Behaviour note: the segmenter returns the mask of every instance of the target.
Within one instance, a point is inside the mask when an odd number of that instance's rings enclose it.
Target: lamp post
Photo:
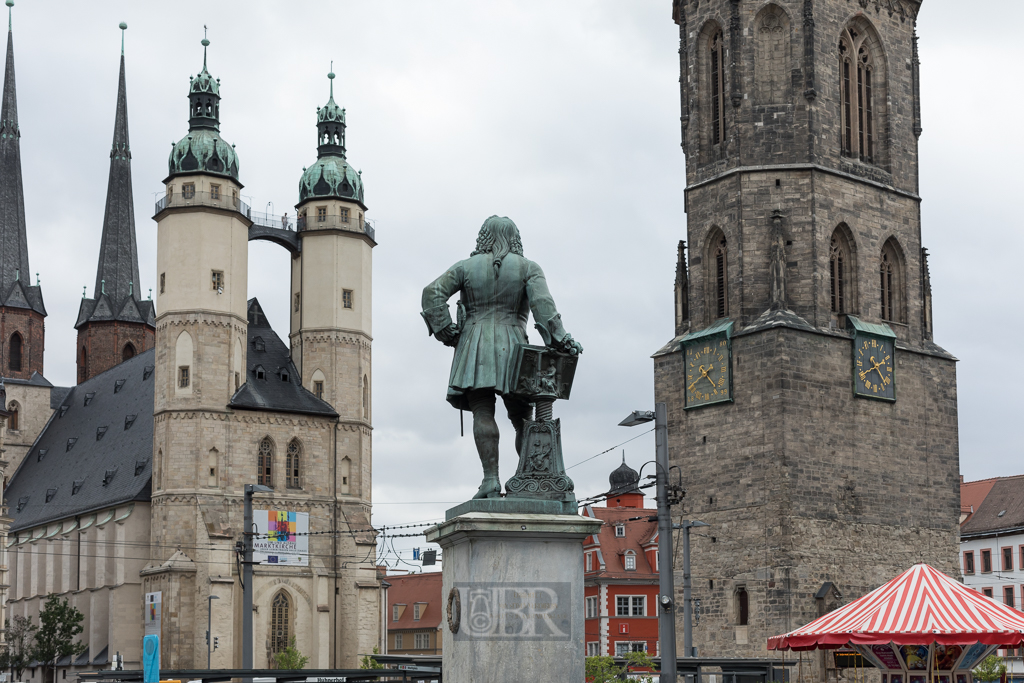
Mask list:
[[[211,665],[212,651],[211,647],[212,645],[211,640],[212,628],[212,600],[219,599],[219,596],[210,594],[208,597],[208,628],[206,633],[206,637],[208,648],[208,669],[211,669]]]
[[[656,449],[656,490],[658,530],[659,616],[659,652],[661,660],[660,683],[676,683],[677,658],[676,654],[672,530],[667,488],[668,482],[667,411],[665,403],[657,403],[654,411],[635,411],[621,422],[620,426],[634,426],[652,421],[655,421]]]
[[[253,549],[253,517],[252,502],[254,493],[270,493],[274,490],[267,486],[256,484],[246,484],[244,488],[243,562],[243,600],[242,669],[253,669],[253,624],[252,620],[253,602],[253,563],[252,559]]]

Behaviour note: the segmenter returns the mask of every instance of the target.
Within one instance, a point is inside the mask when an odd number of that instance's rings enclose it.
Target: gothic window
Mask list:
[[[131,343],[127,343],[123,348],[122,353],[122,362],[128,360],[132,358],[136,355],[136,351],[134,347]]]
[[[884,245],[881,252],[879,261],[881,318],[884,320],[901,323],[905,322],[903,295],[904,290],[903,279],[903,261],[898,243],[891,237]]]
[[[80,383],[84,381],[88,378],[87,361],[87,349],[83,346],[81,353],[81,360],[79,368],[79,381]]]
[[[17,372],[22,370],[22,338],[20,334],[15,333],[10,337],[9,352],[9,370]]]
[[[716,228],[713,232],[708,244],[706,276],[706,289],[708,293],[708,309],[711,321],[728,316],[728,262],[727,241],[722,231]]]
[[[709,77],[711,96],[711,109],[710,113],[711,131],[711,141],[714,146],[721,143],[725,137],[724,114],[725,110],[724,55],[724,42],[722,30],[717,30],[712,35],[708,45],[709,55]]]
[[[271,662],[275,660],[278,653],[282,652],[289,646],[291,638],[291,607],[289,598],[286,592],[282,590],[273,599],[271,606],[271,623],[269,643]]]
[[[9,430],[15,431],[19,430],[19,414],[20,406],[16,401],[12,401],[9,405],[8,410],[10,414],[8,418],[7,426]]]
[[[759,14],[755,21],[755,103],[760,105],[781,104],[789,102],[790,69],[789,65],[790,47],[790,29],[789,18],[783,10],[776,5],[768,5]]]
[[[853,262],[854,256],[848,229],[844,224],[840,224],[832,234],[829,251],[830,307],[832,312],[838,314],[847,313],[855,310],[853,302],[855,291],[853,280],[853,274],[855,270]]]
[[[300,479],[300,461],[302,453],[302,447],[301,443],[298,439],[294,439],[288,444],[286,456],[286,487],[296,489],[301,488]]]
[[[859,19],[850,25],[843,31],[838,44],[839,70],[841,143],[843,154],[866,162],[876,162],[878,158],[878,132],[882,129],[880,111],[884,106],[884,71],[881,67],[880,47],[877,38],[865,20]]]
[[[273,443],[269,437],[264,437],[260,442],[258,447],[257,480],[257,484],[273,487],[273,483],[272,476],[273,470],[274,448]]]

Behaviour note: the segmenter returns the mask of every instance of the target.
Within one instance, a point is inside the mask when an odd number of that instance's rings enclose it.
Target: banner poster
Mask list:
[[[145,594],[144,617],[144,635],[152,635],[161,636],[162,592],[158,591],[156,592],[150,592]]]
[[[295,566],[308,566],[309,513],[277,510],[253,510],[256,534],[253,542],[253,559],[256,563]]]

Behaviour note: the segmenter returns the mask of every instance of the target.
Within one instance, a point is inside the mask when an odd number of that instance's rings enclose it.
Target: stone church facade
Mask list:
[[[371,274],[374,231],[366,219],[361,175],[346,162],[344,111],[331,96],[317,114],[317,159],[300,178],[297,225],[258,216],[240,200],[239,160],[234,147],[220,136],[220,82],[207,70],[205,38],[202,72],[189,79],[189,132],[171,149],[165,196],[156,204],[158,281],[153,299],[142,299],[135,234],[123,51],[95,291],[83,300],[76,323],[78,384],[70,388],[53,387],[42,375],[42,301],[40,290],[20,280],[28,255],[6,245],[0,256],[5,311],[30,327],[0,331],[23,339],[19,370],[7,355],[0,359],[21,430],[8,428],[7,612],[36,619],[48,594],[65,597],[84,614],[86,653],[57,663],[64,675],[105,666],[120,652],[126,668],[141,668],[141,645],[151,597],[159,595],[162,668],[205,668],[207,609],[212,609],[213,667],[241,667],[242,593],[239,577],[244,485],[263,484],[273,491],[255,496],[254,510],[309,514],[307,564],[264,563],[254,568],[254,666],[265,669],[292,638],[312,668],[351,668],[378,643],[381,592],[375,566],[375,535],[371,525]],[[247,298],[249,240],[270,240],[291,252],[292,272],[280,274],[294,304],[287,341],[276,335],[257,300]],[[0,139],[0,241],[25,244],[17,134]],[[9,32],[3,124],[17,132],[12,36]],[[30,680],[44,680],[44,668],[30,668]]]
[[[784,633],[870,590],[919,561],[957,576],[958,448],[955,358],[932,341],[930,274],[921,231],[917,149],[921,128],[915,0],[674,0],[673,17],[679,27],[683,150],[686,156],[687,241],[680,243],[676,279],[676,337],[655,354],[655,400],[667,403],[671,464],[680,466],[687,494],[676,515],[712,524],[692,540],[693,594],[699,616],[693,642],[702,656],[761,656],[768,636]]]

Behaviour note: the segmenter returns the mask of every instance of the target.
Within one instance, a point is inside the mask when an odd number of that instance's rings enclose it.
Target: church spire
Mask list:
[[[18,121],[13,46],[13,34],[9,18],[9,27],[2,101],[0,109],[0,295],[3,299],[2,304],[31,309],[46,315],[38,288],[31,287],[31,274],[28,257],[22,174],[20,156],[20,129]],[[9,8],[13,6],[13,0],[6,0]]]
[[[110,154],[110,163],[105,211],[94,295],[97,300],[105,293],[117,313],[122,308],[127,297],[132,296],[138,301],[142,299],[136,293],[140,282],[135,225],[131,173],[131,157],[128,128],[125,70],[125,59],[122,52],[121,58],[112,148]],[[121,22],[122,31],[128,27]]]

